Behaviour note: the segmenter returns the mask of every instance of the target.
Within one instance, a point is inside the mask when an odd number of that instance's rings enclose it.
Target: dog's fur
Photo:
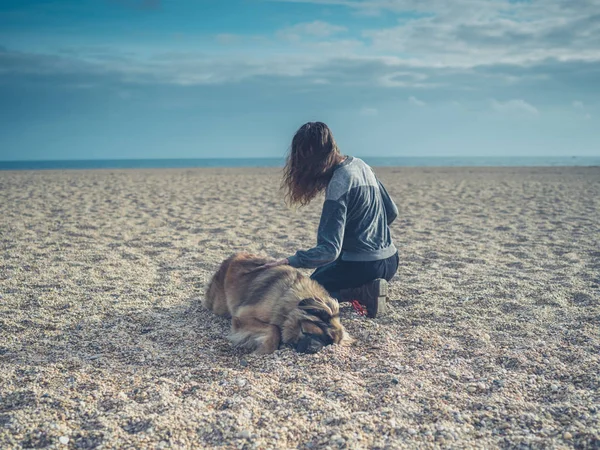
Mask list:
[[[353,341],[342,325],[339,318],[339,305],[320,284],[303,275],[300,271],[286,264],[270,268],[260,268],[270,260],[243,252],[234,254],[225,260],[213,276],[202,302],[207,309],[220,316],[231,317],[231,333],[228,338],[236,346],[251,350],[258,354],[268,354],[278,349],[281,343],[294,345],[298,352],[314,353],[320,350],[324,345],[335,344],[345,345]]]

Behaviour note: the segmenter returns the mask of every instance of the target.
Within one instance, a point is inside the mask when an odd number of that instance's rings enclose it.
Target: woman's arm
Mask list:
[[[326,199],[323,206],[320,222],[318,229],[317,244],[314,248],[307,250],[299,250],[294,255],[287,258],[290,265],[297,268],[316,268],[334,261],[339,257],[343,241],[347,209],[345,196],[336,200]]]
[[[377,179],[380,191],[382,196],[386,214],[388,227],[397,217],[399,212],[397,207],[389,195],[387,191],[381,182]]]

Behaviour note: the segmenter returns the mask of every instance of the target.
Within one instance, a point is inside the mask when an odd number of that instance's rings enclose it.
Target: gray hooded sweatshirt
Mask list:
[[[381,183],[367,164],[359,158],[349,156],[337,166],[327,187],[318,232],[316,247],[308,250],[300,250],[288,259],[290,265],[297,268],[317,268],[332,262],[340,258],[345,261],[375,261],[393,256],[397,250],[392,241],[389,226],[398,217],[398,209]]]

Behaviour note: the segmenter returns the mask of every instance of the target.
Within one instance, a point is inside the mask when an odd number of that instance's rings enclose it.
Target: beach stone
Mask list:
[[[242,430],[242,431],[238,433],[238,437],[245,439],[250,439],[251,435],[251,434],[249,430]]]
[[[68,436],[62,436],[59,438],[59,442],[64,445],[68,445],[68,444],[70,440]]]
[[[570,432],[566,431],[563,435],[563,438],[566,440],[571,440],[572,438],[572,434]]]
[[[416,435],[417,433],[417,431],[413,428],[409,428],[407,431],[409,435]]]
[[[337,444],[342,444],[346,441],[342,438],[342,436],[338,434],[334,434],[331,438],[330,441]]]

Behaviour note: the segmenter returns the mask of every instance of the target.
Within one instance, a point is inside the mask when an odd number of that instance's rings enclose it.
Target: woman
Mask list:
[[[368,317],[375,317],[385,313],[387,298],[387,283],[397,271],[399,259],[397,250],[392,242],[389,226],[397,217],[398,209],[369,166],[358,158],[341,155],[330,129],[322,122],[308,122],[295,133],[284,170],[282,186],[285,190],[287,203],[306,205],[320,192],[325,191],[325,199],[319,226],[316,246],[308,250],[298,250],[293,256],[265,265],[269,267],[285,264],[298,268],[317,268],[310,277],[320,283],[339,302],[357,300],[366,308]]]

